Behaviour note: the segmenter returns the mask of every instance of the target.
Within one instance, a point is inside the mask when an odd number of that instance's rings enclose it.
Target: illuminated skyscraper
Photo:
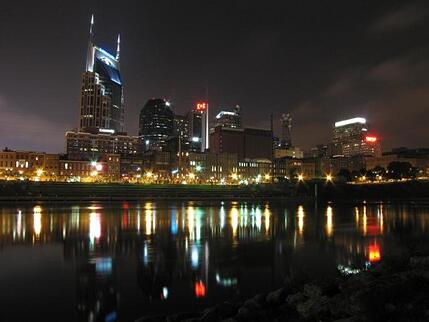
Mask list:
[[[239,105],[235,105],[237,106],[231,111],[221,110],[216,116],[215,123],[215,127],[220,126],[230,128],[240,128],[242,127],[241,114],[241,110]]]
[[[94,16],[91,17],[90,31],[85,71],[82,76],[80,111],[80,130],[86,132],[99,133],[113,133],[124,132],[124,103],[122,81],[120,73],[120,37],[118,34],[117,43],[117,50],[115,56],[103,49],[95,45],[93,29],[94,25]]]
[[[160,151],[164,150],[167,141],[173,134],[173,129],[174,115],[170,107],[170,103],[163,99],[150,99],[141,110],[139,122],[139,135],[142,141],[143,151],[155,150]]]
[[[368,134],[368,125],[366,119],[361,117],[357,117],[355,118],[349,119],[336,122],[333,131],[333,142],[332,152],[333,156],[342,156],[349,157],[357,155],[368,156],[381,156],[381,149],[379,140],[376,136]]]
[[[203,152],[209,148],[209,116],[208,105],[206,102],[202,102],[196,104],[195,108],[189,112],[188,116],[189,126],[189,137],[191,144],[191,151],[199,152]]]

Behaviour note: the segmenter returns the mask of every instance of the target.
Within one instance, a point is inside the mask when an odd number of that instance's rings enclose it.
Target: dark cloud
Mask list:
[[[310,115],[315,119],[332,123],[333,115],[338,120],[340,116],[347,118],[357,116],[367,117],[371,123],[371,131],[381,137],[385,148],[391,148],[397,146],[410,145],[411,140],[413,146],[427,146],[429,136],[423,124],[429,120],[427,112],[429,108],[429,57],[427,48],[422,48],[416,53],[383,61],[373,66],[358,67],[355,71],[348,71],[340,75],[321,95],[310,101],[306,101],[295,108],[293,113],[300,122],[307,123],[305,127],[296,129],[296,136],[300,138],[306,138],[305,134],[312,128],[321,134],[319,141],[323,142],[330,139],[328,132],[323,129],[318,122],[306,122],[305,118]],[[299,140],[301,144],[305,146],[311,145],[311,140]]]
[[[428,17],[429,9],[427,5],[423,3],[419,3],[417,4],[410,4],[395,10],[391,11],[384,15],[375,22],[370,28],[371,31],[380,32],[392,32],[411,27],[422,22],[426,18]]]

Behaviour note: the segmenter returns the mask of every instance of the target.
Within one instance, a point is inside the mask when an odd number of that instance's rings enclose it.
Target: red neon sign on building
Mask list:
[[[196,104],[196,110],[199,111],[205,111],[207,108],[207,103],[205,102],[200,102]]]
[[[366,136],[365,139],[367,142],[375,143],[377,141],[377,137],[373,136]]]

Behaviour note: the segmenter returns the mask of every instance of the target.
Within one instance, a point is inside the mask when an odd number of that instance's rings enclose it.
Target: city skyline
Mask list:
[[[7,61],[0,84],[0,134],[2,147],[54,152],[64,151],[64,131],[78,127],[79,79],[84,68],[89,18],[93,12],[96,18],[96,33],[102,47],[114,53],[116,44],[111,37],[120,33],[123,41],[121,51],[125,98],[125,127],[130,136],[138,133],[138,113],[149,97],[165,97],[171,101],[175,113],[183,114],[208,95],[212,120],[219,110],[238,104],[243,107],[244,123],[252,127],[269,128],[271,111],[275,116],[277,137],[280,131],[280,118],[283,113],[290,113],[294,119],[294,140],[297,146],[305,148],[330,141],[332,128],[335,121],[361,115],[369,119],[386,149],[403,145],[414,147],[425,146],[427,137],[423,122],[429,80],[425,72],[428,68],[425,22],[429,7],[422,2],[416,1],[406,4],[341,5],[338,1],[326,6],[271,5],[262,15],[256,5],[238,2],[225,4],[228,14],[217,7],[191,1],[181,6],[169,0],[161,4],[142,4],[130,2],[116,10],[93,3],[74,6],[62,5],[61,10],[44,10],[60,6],[48,1],[35,8],[30,5],[24,10],[17,5],[7,4],[2,16],[0,39],[0,60]],[[161,12],[165,15],[164,24],[153,18]],[[404,123],[414,125],[404,128]]]

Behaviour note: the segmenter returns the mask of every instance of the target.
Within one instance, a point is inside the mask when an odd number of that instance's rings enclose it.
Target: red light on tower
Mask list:
[[[196,110],[199,111],[205,111],[207,108],[207,103],[205,102],[200,102],[196,104]]]
[[[366,136],[365,138],[366,142],[375,143],[377,141],[377,137],[373,136]]]

